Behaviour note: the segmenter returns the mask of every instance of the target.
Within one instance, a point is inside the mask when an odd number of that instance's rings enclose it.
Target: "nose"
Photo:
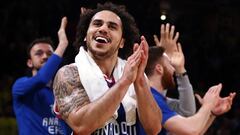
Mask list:
[[[47,53],[43,53],[42,58],[44,59],[48,59],[48,57],[49,57]]]
[[[99,32],[102,34],[106,34],[108,30],[108,28],[107,24],[103,24],[100,28],[99,26]]]

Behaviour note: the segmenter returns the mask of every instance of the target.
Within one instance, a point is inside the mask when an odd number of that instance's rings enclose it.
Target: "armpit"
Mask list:
[[[64,119],[68,118],[69,113],[74,110],[76,110],[89,103],[90,102],[86,92],[85,91],[80,81],[79,74],[76,66],[72,64],[71,65],[67,65],[61,68],[57,73],[54,80],[53,87],[55,99],[59,110],[59,112],[62,118]]]

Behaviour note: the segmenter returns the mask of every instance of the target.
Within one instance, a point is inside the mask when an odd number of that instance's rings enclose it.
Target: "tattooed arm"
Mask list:
[[[136,79],[137,71],[140,59],[140,49],[134,53],[128,60],[124,69],[123,76],[116,82],[114,86],[109,89],[104,95],[94,102],[90,102],[86,93],[81,83],[79,78],[79,74],[76,65],[68,65],[61,68],[56,75],[54,82],[54,93],[56,101],[59,111],[63,118],[73,130],[75,133],[80,134],[86,135],[90,134],[96,130],[104,125],[112,116],[122,100],[128,89],[131,83]]]
[[[61,116],[64,120],[67,120],[70,112],[87,104],[90,102],[88,98],[87,94],[84,89],[80,81],[79,75],[77,69],[77,67],[72,64],[73,65],[67,65],[61,68],[57,73],[54,80],[53,86],[55,99]]]

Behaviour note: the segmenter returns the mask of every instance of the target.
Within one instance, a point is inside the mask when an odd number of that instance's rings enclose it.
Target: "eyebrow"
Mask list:
[[[34,51],[36,53],[41,52],[45,52],[41,49],[38,49]],[[53,53],[53,51],[49,50],[45,51],[48,53]]]
[[[110,23],[108,24],[118,27],[116,26],[120,26],[116,23],[111,21],[107,23]]]
[[[110,21],[106,22],[111,25],[118,26],[119,26],[116,22]],[[101,19],[95,19],[91,22],[103,22],[103,20]]]

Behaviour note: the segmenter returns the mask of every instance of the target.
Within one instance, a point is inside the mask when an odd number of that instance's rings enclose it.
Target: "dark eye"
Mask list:
[[[109,22],[108,27],[113,30],[117,30],[118,29],[118,25],[114,22]]]
[[[50,56],[51,56],[53,52],[49,51],[51,52],[47,52],[47,55]]]
[[[38,56],[39,56],[43,55],[43,51],[38,51],[34,54]]]
[[[115,30],[117,29],[117,26],[115,25],[109,25],[109,28]]]
[[[101,26],[102,24],[102,22],[100,21],[94,21],[93,24],[95,26]]]

